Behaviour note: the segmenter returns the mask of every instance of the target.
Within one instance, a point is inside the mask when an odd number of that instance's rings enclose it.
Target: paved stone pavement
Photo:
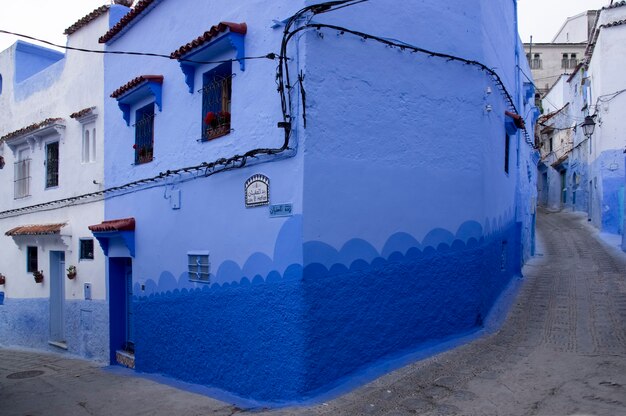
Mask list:
[[[271,410],[255,409],[254,415],[383,415],[390,416],[413,415],[626,415],[626,255],[601,243],[584,217],[578,214],[539,212],[538,231],[541,241],[537,254],[524,268],[524,283],[502,328],[495,333],[458,348],[406,366],[336,399],[313,407]],[[228,415],[253,413],[225,403],[138,377],[126,376],[103,370],[91,362],[31,352],[0,349],[0,415]]]

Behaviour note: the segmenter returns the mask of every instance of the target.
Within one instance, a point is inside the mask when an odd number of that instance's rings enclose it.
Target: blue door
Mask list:
[[[64,323],[64,313],[65,295],[64,291],[65,253],[62,251],[50,251],[50,335],[49,340],[55,344],[65,344]]]
[[[125,350],[130,352],[134,352],[134,328],[132,294],[132,263],[129,262],[126,266],[125,271],[125,302],[126,308],[125,325],[126,329]]]
[[[134,332],[133,315],[132,292],[132,259],[129,257],[111,257],[109,260],[109,312],[110,334],[110,345],[111,363],[117,363],[117,352],[134,353]]]

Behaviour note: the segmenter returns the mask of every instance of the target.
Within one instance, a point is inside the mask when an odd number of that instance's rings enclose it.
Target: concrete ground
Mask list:
[[[598,235],[586,222],[586,217],[577,214],[539,212],[538,231],[541,241],[536,256],[524,268],[524,283],[503,326],[495,333],[458,348],[406,366],[336,399],[311,407],[247,410],[197,394],[122,372],[103,369],[90,362],[28,351],[0,349],[0,415],[230,415],[254,412],[261,415],[381,415],[626,415],[626,254],[599,240]]]

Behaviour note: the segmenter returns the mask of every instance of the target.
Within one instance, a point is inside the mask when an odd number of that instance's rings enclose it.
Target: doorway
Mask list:
[[[118,258],[109,258],[109,264],[110,330],[110,351],[111,363],[116,364],[119,360],[119,352],[123,352],[129,354],[134,354],[134,334],[132,292],[132,259],[129,257],[122,257]]]
[[[567,202],[567,198],[566,177],[566,171],[561,171],[560,174],[561,195],[561,204],[563,208],[566,204]]]
[[[65,338],[64,323],[65,290],[64,286],[65,254],[63,251],[50,251],[50,328],[49,340],[54,345],[66,348],[66,342]]]

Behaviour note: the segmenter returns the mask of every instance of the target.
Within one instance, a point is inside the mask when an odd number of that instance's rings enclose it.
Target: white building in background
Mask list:
[[[537,92],[542,97],[555,85],[562,74],[570,75],[584,57],[588,40],[595,24],[598,11],[590,10],[567,19],[550,43],[524,43],[525,50],[531,69]],[[544,115],[549,112],[544,110]]]
[[[103,112],[104,90],[103,55],[69,50],[66,54],[19,41],[0,54],[0,180],[0,333],[0,344],[66,350],[71,353],[98,360],[107,360],[108,312],[105,297],[104,258],[87,226],[102,221],[104,204],[98,191],[103,189]],[[66,30],[68,47],[103,50],[97,39],[129,9],[116,5],[97,8]],[[92,197],[78,199],[74,196],[95,193]]]
[[[626,132],[622,125],[626,111],[626,0],[601,9],[589,43],[586,47],[585,58],[569,76],[561,76],[545,96],[543,100],[544,116],[540,118],[538,128],[542,150],[542,160],[538,183],[539,203],[553,209],[567,208],[587,212],[589,220],[598,228],[605,232],[624,235],[625,209],[624,205]],[[592,119],[595,125],[593,134],[586,136],[581,126]],[[626,251],[626,238],[622,246]]]
[[[589,109],[581,109],[580,117],[587,112],[594,117],[596,124],[595,131],[589,142],[589,162],[590,214],[593,224],[602,230],[624,235],[624,185],[625,181],[624,150],[626,150],[626,130],[624,126],[624,117],[626,113],[626,42],[626,1],[621,1],[602,9],[587,52],[589,97],[588,95]]]

